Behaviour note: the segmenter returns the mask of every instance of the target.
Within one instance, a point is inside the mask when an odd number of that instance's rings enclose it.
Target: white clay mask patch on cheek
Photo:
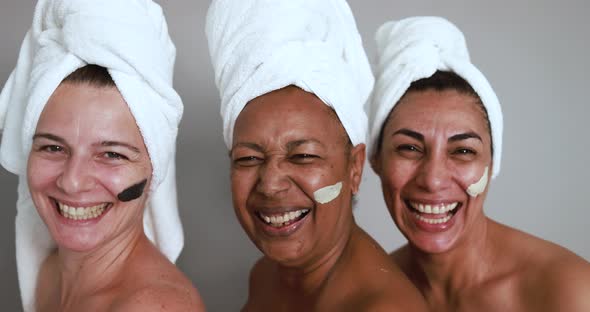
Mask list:
[[[342,182],[341,182],[336,183],[336,184],[324,187],[319,189],[314,192],[314,198],[317,202],[321,204],[325,204],[335,199],[340,193],[342,186]]]
[[[485,189],[487,185],[488,179],[488,167],[486,166],[484,170],[484,172],[482,176],[477,182],[472,184],[468,187],[466,191],[471,197],[475,197],[482,193]]]

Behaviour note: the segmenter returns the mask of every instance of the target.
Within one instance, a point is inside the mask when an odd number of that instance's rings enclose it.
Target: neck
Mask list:
[[[409,244],[409,253],[410,265],[414,268],[410,271],[417,273],[412,278],[418,287],[427,297],[430,295],[442,298],[458,298],[469,289],[482,284],[488,277],[494,263],[493,253],[490,235],[490,229],[491,221],[482,214],[482,220],[467,233],[463,235],[466,239],[450,250],[440,254],[428,254]]]
[[[283,266],[279,264],[277,271],[280,285],[297,298],[307,297],[308,298],[313,298],[317,296],[337,266],[345,261],[349,253],[350,255],[351,241],[353,235],[358,234],[359,229],[353,218],[344,234],[339,236],[332,248],[327,252],[318,257],[297,266]]]
[[[107,289],[118,282],[118,277],[125,268],[126,264],[138,246],[145,243],[149,243],[141,226],[124,233],[109,241],[89,251],[80,252],[68,250],[61,248],[58,249],[57,257],[58,267],[60,271],[61,293],[61,299],[62,303],[66,303],[72,298],[95,293],[101,290]]]

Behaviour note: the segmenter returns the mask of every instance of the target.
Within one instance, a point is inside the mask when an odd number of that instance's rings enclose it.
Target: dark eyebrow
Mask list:
[[[287,145],[287,150],[289,150],[289,151],[295,148],[304,144],[312,143],[316,143],[322,146],[324,146],[324,144],[319,141],[315,139],[304,139],[300,140],[297,140],[288,142]]]
[[[48,133],[37,133],[33,135],[33,140],[35,140],[39,138],[43,138],[58,142],[64,145],[67,145],[66,140],[62,138],[56,135],[55,135]]]
[[[115,141],[103,141],[99,144],[102,146],[110,147],[114,146],[118,146],[125,147],[131,150],[136,153],[140,153],[140,149],[132,145],[126,143]]]
[[[424,142],[424,136],[421,134],[417,132],[406,128],[402,128],[393,133],[393,135],[391,136],[398,135],[405,135],[415,139],[419,141]]]
[[[476,139],[482,142],[483,142],[482,138],[477,134],[474,132],[466,132],[468,133],[463,133],[454,135],[449,138],[448,141],[449,142],[455,142],[468,139]]]

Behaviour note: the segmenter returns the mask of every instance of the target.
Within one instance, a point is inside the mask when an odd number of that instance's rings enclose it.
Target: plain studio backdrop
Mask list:
[[[374,33],[378,26],[388,20],[418,15],[437,15],[445,17],[457,25],[465,34],[473,61],[489,80],[499,97],[503,110],[505,122],[502,170],[498,178],[492,182],[485,209],[492,218],[566,247],[585,258],[590,260],[590,246],[588,242],[589,206],[588,190],[590,139],[588,96],[590,34],[590,2],[579,0],[559,1],[480,1],[466,0],[436,1],[349,0],[371,61],[375,52]],[[243,232],[233,212],[229,183],[229,158],[222,138],[218,91],[215,86],[204,31],[204,22],[209,0],[161,0],[178,54],[175,75],[175,87],[183,99],[185,110],[179,133],[177,160],[178,194],[185,235],[185,248],[177,264],[191,279],[198,288],[210,311],[237,311],[246,300],[248,271],[260,254]],[[17,178],[0,168],[0,195],[3,205],[0,215],[0,228],[4,228],[0,240],[0,269],[2,273],[0,288],[2,311],[17,311],[21,309],[15,262],[14,231]],[[389,251],[406,242],[391,220],[384,204],[378,179],[367,164],[365,169],[358,207],[355,212],[358,223],[373,236]],[[0,8],[0,81],[3,85],[16,63],[21,42],[31,23],[35,1],[1,0]]]

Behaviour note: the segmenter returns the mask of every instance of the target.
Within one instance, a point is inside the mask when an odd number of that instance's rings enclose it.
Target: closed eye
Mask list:
[[[300,153],[298,154],[294,154],[289,157],[289,158],[293,163],[300,164],[307,164],[311,163],[315,160],[321,158],[317,155],[304,153]]]
[[[109,159],[118,160],[126,160],[130,159],[126,156],[115,152],[110,151],[104,153],[105,158]]]
[[[245,157],[240,157],[235,159],[234,162],[237,165],[246,167],[255,166],[261,163],[262,163],[263,159],[255,156],[243,156]]]

